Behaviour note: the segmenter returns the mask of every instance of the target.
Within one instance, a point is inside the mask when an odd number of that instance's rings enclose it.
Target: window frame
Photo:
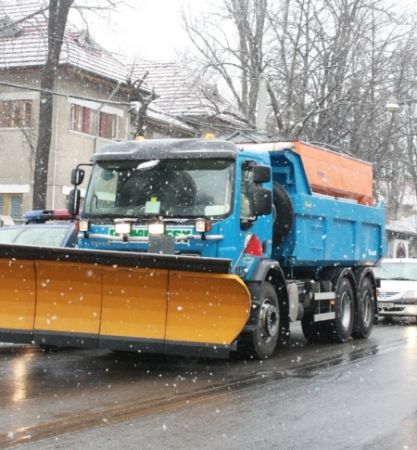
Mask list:
[[[11,99],[9,100],[0,100],[0,128],[33,128],[33,99]]]
[[[23,195],[19,193],[0,193],[0,214],[11,217],[14,219],[21,219],[22,217]],[[12,204],[18,199],[18,208],[16,211],[16,204]]]
[[[117,115],[101,111],[100,110],[99,119],[99,137],[106,139],[112,139],[116,138],[117,134],[117,130],[118,124]],[[109,131],[109,125],[111,128]]]
[[[70,130],[91,135],[94,134],[93,129],[95,111],[91,108],[73,103],[71,104]]]

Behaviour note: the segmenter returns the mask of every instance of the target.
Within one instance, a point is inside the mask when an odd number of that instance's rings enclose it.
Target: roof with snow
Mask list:
[[[180,120],[175,118],[174,116],[168,115],[160,108],[152,103],[147,109],[146,114],[148,118],[161,123],[165,125],[171,126],[177,129],[179,129],[191,134],[195,134],[197,131],[195,128],[184,122]],[[140,102],[131,102],[134,106],[134,110],[137,114],[140,106]]]
[[[411,217],[398,220],[392,220],[387,223],[385,227],[387,231],[398,233],[402,233],[410,235],[417,236],[417,220],[415,216]]]
[[[228,102],[218,93],[217,88],[202,81],[189,71],[175,63],[141,62],[132,65],[132,79],[140,79],[147,73],[145,81],[148,88],[154,88],[158,96],[154,103],[168,113],[174,116],[182,118],[192,123],[202,117],[206,117],[227,123],[232,127],[243,129],[248,128],[247,120],[233,105]],[[200,121],[199,125],[205,125]]]
[[[41,12],[15,25],[17,33],[0,33],[0,69],[6,69],[24,67],[39,67],[45,63],[47,52],[47,20],[45,14]],[[60,64],[70,66],[113,81],[127,81],[127,68],[109,52],[97,45],[85,30],[81,31],[73,29],[69,26],[65,32],[60,59]],[[18,0],[11,2],[2,0],[0,4],[0,20],[10,18],[14,21],[30,15],[37,11],[42,10],[44,2],[27,0]]]
[[[45,0],[16,0],[12,1],[8,0],[0,0],[0,16],[8,15],[10,17],[14,20],[18,20],[33,14],[34,13],[48,7],[49,2]]]

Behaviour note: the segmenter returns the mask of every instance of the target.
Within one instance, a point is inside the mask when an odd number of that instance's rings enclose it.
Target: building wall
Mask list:
[[[32,127],[0,127],[0,212],[10,215],[10,207],[13,199],[17,197],[21,200],[21,211],[23,212],[31,207],[32,178],[34,163],[34,151],[36,143],[38,123],[39,93],[34,91],[22,90],[5,86],[0,86],[0,101],[29,100],[32,102]],[[34,87],[38,87],[38,77],[36,72],[32,70],[10,74],[0,71],[0,80],[12,83],[26,85]]]
[[[124,140],[128,138],[129,120],[128,107],[121,105],[110,105],[77,98],[69,97],[55,97],[54,124],[54,130],[51,148],[49,171],[48,205],[52,208],[61,208],[66,206],[66,194],[70,188],[70,172],[78,163],[89,163],[93,153],[112,140],[102,138],[97,135],[96,119],[92,125],[90,133],[71,130],[71,105],[81,105],[95,111],[96,116],[100,111],[117,115],[116,135],[113,140]],[[63,92],[73,93],[78,96],[99,99],[105,99],[109,97],[115,87],[115,83],[101,82],[90,77],[81,75],[65,69],[61,74],[56,90]],[[111,100],[125,102],[126,98],[121,93],[115,95]],[[88,177],[80,189],[85,189]]]
[[[79,163],[88,163],[93,152],[112,140],[97,137],[97,126],[92,126],[90,133],[71,130],[71,105],[76,103],[95,110],[98,117],[100,111],[117,114],[117,120],[115,141],[128,138],[129,116],[126,106],[110,106],[96,102],[82,101],[70,96],[66,97],[56,96],[54,99],[53,126],[48,178],[47,209],[66,207],[66,195],[70,188],[70,171]],[[21,212],[31,209],[32,201],[32,184],[38,123],[39,93],[26,90],[0,86],[0,100],[27,99],[32,100],[32,128],[0,128],[0,205],[5,213],[9,213],[8,206],[16,195],[22,196]],[[54,91],[71,94],[78,97],[89,97],[97,99],[107,99],[113,91],[116,84],[63,68],[59,71]],[[0,80],[32,87],[39,87],[40,70],[26,70],[12,73],[0,72]],[[121,92],[113,96],[114,101],[125,101],[125,93]]]
[[[397,232],[390,230],[386,230],[387,246],[387,257],[390,258],[400,258],[398,257],[417,258],[417,237],[415,233]]]
[[[111,101],[126,103],[128,94],[122,86],[115,92],[116,83],[69,67],[59,67],[54,90],[68,95],[62,96],[54,96],[53,127],[49,164],[47,198],[47,209],[66,207],[66,198],[70,190],[70,172],[78,163],[88,163],[93,153],[112,140],[98,137],[97,117],[102,113],[116,115],[116,133],[112,139],[118,141],[132,138],[132,128],[130,106],[125,104],[111,104],[100,102],[111,97]],[[18,127],[10,128],[0,127],[0,214],[9,214],[10,206],[20,199],[22,213],[32,208],[34,158],[37,136],[40,93],[0,85],[0,100],[16,98],[32,100],[32,126],[27,128]],[[193,133],[180,127],[171,120],[167,120],[166,124],[157,120],[147,120],[146,138],[191,137]],[[40,68],[0,70],[0,81],[40,88]],[[72,105],[93,111],[88,132],[73,129],[74,110]],[[87,168],[87,175],[81,188],[82,192],[86,187],[89,173]]]

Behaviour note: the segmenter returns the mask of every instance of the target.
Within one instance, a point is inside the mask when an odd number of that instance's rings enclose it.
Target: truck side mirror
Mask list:
[[[271,168],[265,165],[254,165],[252,169],[252,181],[255,183],[262,183],[269,182],[271,179]]]
[[[252,203],[253,211],[252,211],[255,216],[267,215],[272,212],[272,193],[270,189],[255,186],[252,191]]]
[[[72,170],[71,175],[71,184],[75,186],[78,186],[83,182],[85,174],[85,170],[78,168],[76,168]]]
[[[69,194],[68,201],[68,210],[71,215],[76,216],[79,214],[81,196],[81,192],[79,189],[75,188],[75,189],[71,190]]]

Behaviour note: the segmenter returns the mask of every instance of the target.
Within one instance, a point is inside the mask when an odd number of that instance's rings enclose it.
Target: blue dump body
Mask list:
[[[294,212],[294,221],[291,231],[283,243],[273,249],[272,256],[285,266],[311,266],[348,265],[372,263],[382,257],[385,251],[384,226],[384,209],[380,206],[364,206],[351,201],[313,194],[309,185],[300,156],[290,150],[270,152],[273,181],[281,184],[290,196]]]

